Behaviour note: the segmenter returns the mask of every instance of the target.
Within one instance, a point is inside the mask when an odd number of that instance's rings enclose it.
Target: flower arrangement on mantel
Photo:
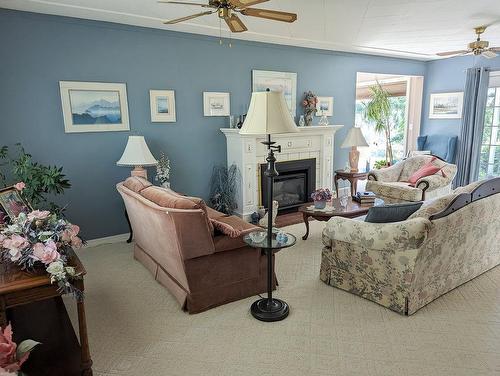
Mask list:
[[[20,369],[22,365],[28,358],[32,350],[40,343],[29,339],[23,341],[17,345],[12,339],[13,333],[11,323],[2,330],[0,327],[0,376],[23,375]]]
[[[80,230],[78,226],[70,223],[56,214],[48,211],[33,210],[27,213],[22,212],[0,231],[0,251],[2,260],[20,266],[22,270],[33,270],[37,267],[43,267],[49,275],[52,284],[57,284],[59,293],[71,293],[78,299],[83,298],[83,292],[74,286],[72,281],[82,278],[73,267],[68,265],[68,259],[70,248],[80,248],[84,241],[78,236]]]
[[[317,97],[313,92],[309,91],[304,93],[304,98],[302,102],[302,106],[304,107],[305,123],[306,126],[312,126],[313,116],[316,111],[316,107],[318,102],[318,98]]]

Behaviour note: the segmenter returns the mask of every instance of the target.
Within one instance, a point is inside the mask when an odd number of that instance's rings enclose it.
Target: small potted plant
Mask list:
[[[323,209],[326,207],[326,203],[332,199],[332,195],[331,191],[327,188],[326,189],[322,188],[319,189],[314,191],[311,195],[311,197],[314,201],[314,205],[316,209]]]

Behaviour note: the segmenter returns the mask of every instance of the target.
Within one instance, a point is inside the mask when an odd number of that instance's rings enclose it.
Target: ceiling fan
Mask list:
[[[476,55],[481,55],[487,58],[495,58],[500,52],[500,47],[489,47],[489,41],[481,40],[481,36],[485,31],[488,26],[481,26],[474,28],[477,38],[475,41],[468,44],[468,49],[464,50],[452,51],[447,52],[437,53],[438,56],[446,57],[467,55],[471,54]]]
[[[285,12],[256,8],[248,8],[251,6],[269,1],[270,0],[209,0],[208,4],[198,3],[193,3],[180,1],[158,0],[161,3],[199,6],[212,9],[206,11],[188,16],[175,19],[163,22],[166,24],[174,24],[199,17],[212,14],[217,13],[219,18],[224,20],[227,24],[232,32],[237,33],[247,31],[248,29],[236,13],[239,13],[246,16],[256,17],[285,22],[294,22],[297,18],[297,14]]]

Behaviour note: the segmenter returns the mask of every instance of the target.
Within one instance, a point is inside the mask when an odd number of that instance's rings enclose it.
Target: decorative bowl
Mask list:
[[[266,232],[262,231],[257,231],[249,233],[249,236],[252,241],[256,243],[259,243],[263,241],[266,237]]]

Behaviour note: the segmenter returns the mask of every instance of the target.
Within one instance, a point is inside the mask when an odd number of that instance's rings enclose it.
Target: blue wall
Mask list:
[[[434,93],[464,91],[466,75],[466,69],[475,66],[481,66],[490,67],[493,69],[500,69],[500,57],[492,59],[486,59],[481,57],[465,56],[433,61],[427,63],[427,68],[424,83],[424,100],[422,113],[421,134],[446,134],[452,136],[459,135],[460,129],[461,119],[429,119],[430,94]]]
[[[0,43],[2,50],[0,65],[0,144],[22,143],[38,162],[62,165],[74,186],[59,201],[64,204],[69,202],[68,215],[73,222],[80,224],[88,239],[126,232],[127,228],[123,215],[123,205],[114,185],[129,176],[129,169],[116,166],[130,132],[64,134],[58,82],[62,80],[115,82],[125,82],[127,86],[131,131],[144,135],[153,153],[158,156],[162,150],[169,155],[173,168],[171,175],[173,189],[207,199],[209,178],[214,164],[225,163],[226,155],[225,139],[218,129],[226,124],[226,118],[202,117],[202,91],[231,92],[231,113],[245,113],[251,95],[251,70],[256,69],[298,72],[298,100],[304,91],[313,90],[319,95],[335,97],[334,115],[330,123],[347,125],[337,134],[335,167],[345,167],[348,150],[338,148],[349,128],[354,123],[356,71],[382,73],[424,75],[426,63],[410,60],[331,52],[250,42],[234,41],[233,48],[221,47],[215,38],[112,24],[5,10],[0,10]],[[173,89],[176,93],[177,122],[164,124],[150,123],[149,89]]]

